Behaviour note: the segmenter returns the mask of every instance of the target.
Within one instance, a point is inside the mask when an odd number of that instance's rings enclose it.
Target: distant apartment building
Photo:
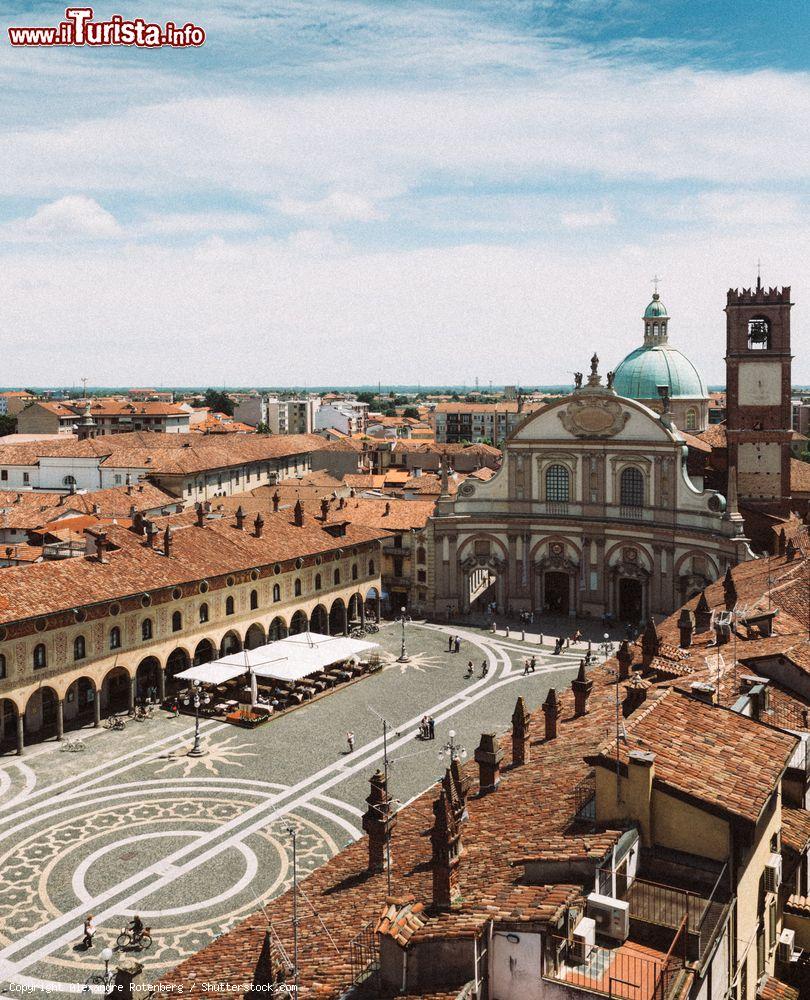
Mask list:
[[[137,431],[152,431],[162,433],[181,433],[189,430],[189,414],[182,406],[159,402],[133,402],[103,399],[69,402],[34,402],[19,413],[17,420],[18,432],[24,434],[72,434],[85,414],[89,402],[91,418],[98,434],[116,434]]]
[[[316,398],[280,399],[263,395],[257,395],[241,399],[234,409],[234,418],[238,421],[256,427],[262,424],[266,425],[272,434],[311,434],[315,428],[316,415],[321,401]]]
[[[152,388],[131,388],[127,394],[131,400],[144,402],[151,401],[170,403],[174,403],[174,394],[170,391],[157,390]]]
[[[324,403],[319,409],[316,417],[315,430],[324,430],[335,429],[346,435],[366,433],[368,424],[368,404],[359,402],[355,400],[343,400],[335,403]]]
[[[810,397],[805,398],[796,398],[791,400],[791,421],[792,430],[798,433],[806,436],[810,436]]]
[[[442,403],[437,406],[433,414],[435,440],[439,443],[488,442],[498,446],[529,413],[541,408],[545,404],[539,403],[523,404],[518,400],[490,404],[462,402],[454,403]]]
[[[30,403],[34,401],[35,397],[34,395],[25,391],[8,391],[0,393],[0,415],[15,417]]]

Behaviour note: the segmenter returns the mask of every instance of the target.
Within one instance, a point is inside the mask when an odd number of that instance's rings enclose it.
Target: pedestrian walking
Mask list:
[[[461,641],[459,636],[456,636],[454,642],[454,648],[456,654],[460,652]]]
[[[525,658],[523,666],[523,676],[526,676],[529,672],[530,666],[530,662],[528,658]]]
[[[536,670],[536,656],[532,655],[530,662],[530,669],[533,674]]]
[[[481,667],[482,677],[487,677],[489,670],[489,665],[488,660],[483,660]]]
[[[490,630],[492,634],[496,634],[497,630],[497,628],[496,621],[493,619]]]
[[[421,739],[428,739],[428,719],[427,714],[421,718],[419,729],[419,735]]]
[[[472,678],[474,670],[473,663],[470,659],[467,666],[467,671],[464,678]]]
[[[525,630],[525,626],[521,631],[521,641],[525,642],[526,635]]]
[[[509,640],[510,634],[510,627],[507,625],[505,628],[505,638]]]
[[[448,635],[448,651],[451,652],[453,651],[454,639],[452,635]]]
[[[428,716],[428,739],[433,740],[435,737],[435,721],[432,716]]]
[[[354,750],[355,740],[353,732],[349,731],[346,735],[346,740],[348,748],[348,753],[352,753]]]
[[[83,930],[84,935],[83,940],[83,945],[86,951],[92,947],[93,941],[93,937],[96,931],[96,928],[93,914],[88,914],[84,921]]]

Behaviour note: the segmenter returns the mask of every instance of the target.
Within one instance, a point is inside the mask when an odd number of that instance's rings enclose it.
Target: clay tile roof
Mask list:
[[[759,1000],[799,1000],[800,994],[799,990],[783,982],[775,977],[771,976],[765,982],[757,994]]]
[[[791,808],[783,803],[782,812],[782,842],[798,854],[804,854],[810,841],[810,811],[802,808]]]
[[[773,730],[741,715],[703,702],[670,688],[647,709],[632,717],[626,727],[628,739],[619,750],[620,761],[626,765],[630,750],[652,751],[655,755],[654,783],[659,787],[674,790],[723,812],[753,822],[759,818],[795,748],[798,737]],[[595,760],[613,768],[616,758],[616,743],[614,739],[603,747]]]
[[[724,449],[727,445],[726,427],[724,423],[711,424],[704,430],[694,435],[713,449]]]
[[[810,463],[791,458],[790,465],[791,489],[793,493],[810,493]]]
[[[391,938],[404,947],[418,930],[425,926],[427,919],[424,914],[424,903],[408,902],[401,906],[392,903],[383,907],[375,931]]]
[[[810,897],[803,896],[794,894],[788,897],[784,905],[784,912],[790,913],[806,917],[810,917]]]

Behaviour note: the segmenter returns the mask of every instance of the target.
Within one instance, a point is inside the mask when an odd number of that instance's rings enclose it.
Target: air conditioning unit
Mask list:
[[[795,940],[795,930],[785,928],[781,933],[778,942],[777,957],[780,962],[785,963],[790,963],[793,955]]]
[[[594,919],[587,917],[581,917],[573,931],[573,942],[571,952],[572,961],[583,963],[587,961],[595,944],[596,925]]]
[[[629,934],[629,902],[602,895],[594,892],[587,897],[587,915],[594,920],[597,933],[622,941],[626,940]]]
[[[780,854],[776,853],[772,853],[765,865],[765,891],[776,893],[780,886],[782,878],[782,859]]]

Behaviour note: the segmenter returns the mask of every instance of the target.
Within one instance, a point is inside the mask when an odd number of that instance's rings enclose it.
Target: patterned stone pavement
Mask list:
[[[86,751],[62,754],[54,742],[0,762],[0,992],[25,986],[67,997],[104,968],[99,956],[136,912],[151,929],[154,944],[146,951],[131,954],[145,965],[146,980],[152,980],[290,885],[292,877],[292,834],[295,830],[299,875],[304,876],[358,836],[369,778],[383,757],[381,716],[387,718],[392,794],[405,803],[442,776],[437,753],[452,728],[471,756],[482,731],[507,730],[516,697],[522,693],[531,707],[540,704],[549,687],[569,684],[582,651],[571,649],[556,657],[534,637],[494,635],[476,627],[407,625],[408,663],[399,664],[400,626],[390,623],[377,636],[385,665],[382,671],[248,732],[211,720],[202,723],[207,756],[186,757],[194,731],[189,719],[160,715],[144,723],[129,722],[125,731],[85,730]],[[82,919],[92,911],[99,928],[91,951],[80,947]],[[427,712],[436,718],[436,743],[417,741],[418,720]],[[524,677],[521,662],[534,652],[538,657],[537,672]],[[459,654],[447,652],[448,632],[463,637]],[[355,751],[347,753],[346,731],[355,733]],[[472,679],[464,676],[469,659],[476,668]]]

